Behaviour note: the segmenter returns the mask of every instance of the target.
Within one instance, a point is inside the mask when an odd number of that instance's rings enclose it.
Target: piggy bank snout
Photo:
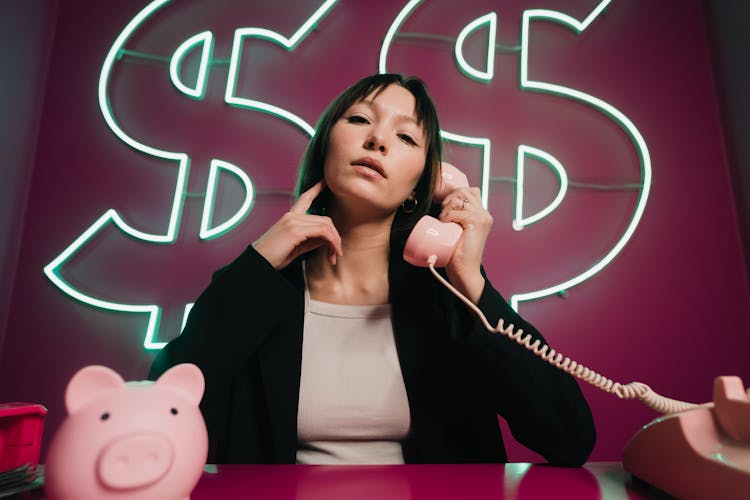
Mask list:
[[[96,469],[98,478],[106,487],[117,490],[139,488],[153,483],[165,476],[172,466],[174,459],[174,449],[168,440],[156,434],[137,434],[118,438],[110,442],[100,453]]]

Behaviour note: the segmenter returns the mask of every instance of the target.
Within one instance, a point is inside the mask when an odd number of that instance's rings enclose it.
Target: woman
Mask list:
[[[197,363],[207,380],[201,408],[209,431],[209,463],[325,463],[506,462],[497,416],[504,416],[516,438],[554,464],[576,466],[586,461],[596,438],[591,414],[576,382],[521,347],[485,330],[477,318],[426,270],[406,264],[402,256],[405,238],[418,219],[430,209],[432,193],[439,174],[441,150],[437,114],[421,80],[389,74],[366,77],[342,93],[324,112],[302,162],[297,188],[298,198],[290,210],[235,261],[215,274],[212,282],[195,303],[183,333],[160,352],[149,375],[153,379],[175,363]],[[441,221],[461,224],[464,232],[445,272],[450,282],[482,310],[493,324],[501,317],[541,339],[535,329],[519,317],[484,277],[480,261],[493,218],[483,209],[477,187],[455,190],[435,210]]]

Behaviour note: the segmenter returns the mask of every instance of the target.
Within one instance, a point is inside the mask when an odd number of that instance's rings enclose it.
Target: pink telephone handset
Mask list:
[[[714,386],[714,402],[700,405],[675,400],[661,396],[643,383],[633,382],[624,385],[613,381],[574,361],[528,335],[511,324],[506,327],[502,318],[495,328],[488,322],[484,314],[436,271],[435,267],[444,267],[449,261],[461,236],[462,228],[456,223],[443,223],[432,217],[424,216],[415,226],[406,243],[403,259],[415,266],[428,267],[434,276],[475,312],[488,331],[506,336],[549,363],[572,375],[622,399],[640,399],[645,404],[663,415],[647,425],[629,441],[623,453],[623,467],[633,475],[679,498],[750,498],[750,390],[746,393],[739,377],[717,377]],[[466,176],[450,164],[442,163],[442,180],[435,189],[434,200],[440,202],[455,189],[468,186]]]
[[[428,262],[433,261],[435,267],[445,267],[455,250],[462,233],[462,229],[460,225],[452,222],[444,223],[430,216],[425,216],[420,219],[411,232],[404,249],[404,259],[411,264],[420,267],[428,267]],[[446,196],[456,189],[469,186],[467,178],[460,170],[448,163],[442,162],[441,177],[438,182],[433,195],[433,202],[442,202]]]

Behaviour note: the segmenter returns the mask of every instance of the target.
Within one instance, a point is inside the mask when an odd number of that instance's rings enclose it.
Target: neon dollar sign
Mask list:
[[[65,269],[75,257],[86,258],[83,250],[96,238],[106,239],[106,233],[129,236],[125,239],[140,244],[172,246],[178,239],[188,194],[192,157],[186,150],[176,150],[151,144],[123,126],[111,104],[112,76],[116,66],[128,66],[123,60],[154,63],[164,69],[157,74],[165,81],[170,81],[178,95],[201,101],[205,96],[209,72],[213,62],[214,34],[209,30],[188,34],[169,57],[132,50],[128,45],[142,27],[163,13],[170,0],[155,0],[142,9],[125,27],[116,38],[103,63],[98,86],[98,100],[101,113],[108,128],[118,139],[138,153],[141,162],[155,163],[173,172],[173,182],[165,227],[159,231],[142,229],[127,221],[121,210],[110,208],[101,215],[44,268],[44,273],[53,284],[70,297],[94,307],[110,311],[144,314],[148,317],[142,343],[146,349],[159,349],[167,343],[159,339],[174,337],[178,332],[159,332],[165,307],[157,303],[137,303],[133,301],[104,299],[85,289],[101,290],[101,285],[80,285],[86,279],[75,275],[75,269]],[[306,121],[282,107],[241,95],[237,82],[244,42],[254,40],[278,45],[292,52],[334,7],[336,0],[321,1],[311,14],[307,12],[297,30],[287,36],[263,27],[244,27],[235,29],[223,102],[230,108],[250,110],[268,115],[297,129],[296,134],[308,138],[315,131]],[[232,231],[252,210],[256,193],[253,183],[243,168],[225,159],[214,157],[207,161],[208,167],[204,190],[200,195],[203,200],[198,239],[203,241],[215,239]],[[219,222],[215,222],[216,191],[221,177],[231,178],[244,192],[239,208]],[[186,78],[184,72],[185,60],[197,55],[197,65],[193,78]],[[179,305],[183,327],[192,303]],[[146,118],[154,119],[160,113],[152,109],[146,111]],[[128,292],[116,291],[107,294],[113,296]],[[160,216],[155,214],[152,219],[159,220]],[[143,108],[141,103],[133,108]]]
[[[520,271],[537,281],[531,285],[506,274],[501,279],[514,285],[511,303],[515,309],[522,302],[562,293],[596,275],[619,254],[631,238],[644,212],[651,184],[651,163],[648,148],[639,130],[626,115],[606,100],[535,74],[560,74],[538,64],[551,62],[550,54],[536,54],[537,47],[549,48],[552,44],[532,44],[533,39],[565,40],[564,48],[599,20],[612,1],[578,2],[578,10],[590,4],[583,15],[574,16],[552,9],[522,9],[514,2],[507,2],[506,11],[496,12],[497,2],[464,2],[460,13],[449,2],[413,0],[405,4],[386,33],[379,56],[379,71],[427,74],[429,68],[445,68],[450,56],[454,73],[428,83],[441,113],[442,135],[446,142],[448,158],[476,158],[479,166],[459,164],[481,187],[483,204],[493,212],[502,244],[491,244],[492,253],[501,253],[503,274],[513,272],[521,266],[513,265],[514,254],[537,257],[532,270],[527,266]],[[572,217],[584,213],[579,231],[590,239],[587,249],[576,243],[577,234],[561,234],[560,227],[569,228]],[[514,13],[521,17],[518,43],[498,43],[503,26],[513,26]],[[531,190],[529,186],[541,183],[539,164],[557,180],[554,188]],[[573,180],[572,172],[581,175],[585,168],[606,179],[586,182]],[[609,220],[604,220],[598,212],[605,196],[619,208],[609,210]],[[511,186],[513,202],[503,204],[503,189]],[[503,121],[504,116],[513,116],[516,122]],[[639,179],[631,180],[635,166]],[[440,17],[442,12],[451,12],[450,18]],[[476,44],[482,32],[484,44]],[[538,201],[543,192],[546,203]],[[486,137],[490,129],[496,137]],[[626,176],[629,182],[616,182]],[[498,192],[495,201],[489,196]],[[472,147],[474,154],[464,152]]]

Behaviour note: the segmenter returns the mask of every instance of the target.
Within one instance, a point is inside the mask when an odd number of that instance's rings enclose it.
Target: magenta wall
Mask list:
[[[617,107],[638,127],[648,146],[653,166],[653,184],[643,218],[623,251],[603,271],[565,294],[521,303],[520,310],[557,349],[619,381],[641,380],[665,395],[693,401],[708,401],[714,376],[733,373],[750,382],[749,296],[729,173],[726,162],[701,5],[697,0],[615,1],[581,36],[554,24],[534,23],[530,47],[530,77],[564,85],[593,95]],[[227,106],[223,100],[234,28],[264,27],[289,36],[321,2],[175,0],[146,22],[126,45],[127,50],[169,57],[187,37],[209,28],[217,38],[206,98],[196,101],[178,93],[169,81],[166,62],[125,55],[115,66],[108,92],[115,118],[129,136],[158,149],[186,152],[192,160],[177,241],[166,246],[138,241],[110,226],[102,230],[62,269],[65,280],[88,295],[112,302],[161,304],[164,312],[157,338],[164,342],[178,333],[184,303],[191,302],[208,282],[212,271],[229,261],[285,211],[306,136],[300,129],[268,114]],[[176,180],[176,163],[149,157],[120,141],[105,124],[97,102],[98,72],[115,37],[147,2],[109,2],[105,10],[96,0],[67,0],[60,4],[32,180],[4,344],[0,353],[0,400],[40,401],[50,408],[47,437],[64,416],[62,398],[67,379],[84,364],[106,364],[130,379],[143,378],[155,354],[142,346],[147,316],[92,308],[59,291],[41,270],[108,209],[116,209],[129,224],[145,232],[164,233]],[[401,38],[390,51],[389,69],[424,77],[435,97],[444,131],[490,137],[492,145],[489,207],[496,221],[486,249],[486,269],[495,286],[506,296],[559,283],[593,266],[621,237],[636,204],[638,189],[572,188],[558,209],[545,219],[519,232],[512,230],[515,150],[521,142],[543,149],[562,161],[572,182],[610,186],[643,182],[634,143],[609,117],[579,102],[518,89],[519,52],[497,49],[492,83],[474,82],[459,71],[452,56],[453,44],[445,39]],[[312,125],[331,98],[357,78],[376,71],[381,42],[403,3],[342,1],[292,53],[262,40],[246,44],[238,85],[240,95],[282,106]],[[454,38],[468,22],[492,10],[498,11],[498,45],[518,45],[522,11],[531,7],[556,8],[582,19],[598,1],[547,2],[426,0],[407,20],[402,31]],[[243,168],[259,191],[251,213],[233,232],[206,242],[197,237],[211,158],[219,158]],[[616,460],[628,437],[656,415],[635,402],[623,402],[586,386],[584,390],[595,413],[599,437],[593,460]],[[553,198],[557,186],[548,169],[532,162],[526,191],[528,210],[539,209]],[[479,149],[447,142],[447,157],[478,183],[481,167]],[[215,220],[227,218],[241,202],[241,191],[229,181],[221,186]],[[482,31],[465,45],[468,60],[482,67]],[[506,434],[512,461],[536,460]]]

